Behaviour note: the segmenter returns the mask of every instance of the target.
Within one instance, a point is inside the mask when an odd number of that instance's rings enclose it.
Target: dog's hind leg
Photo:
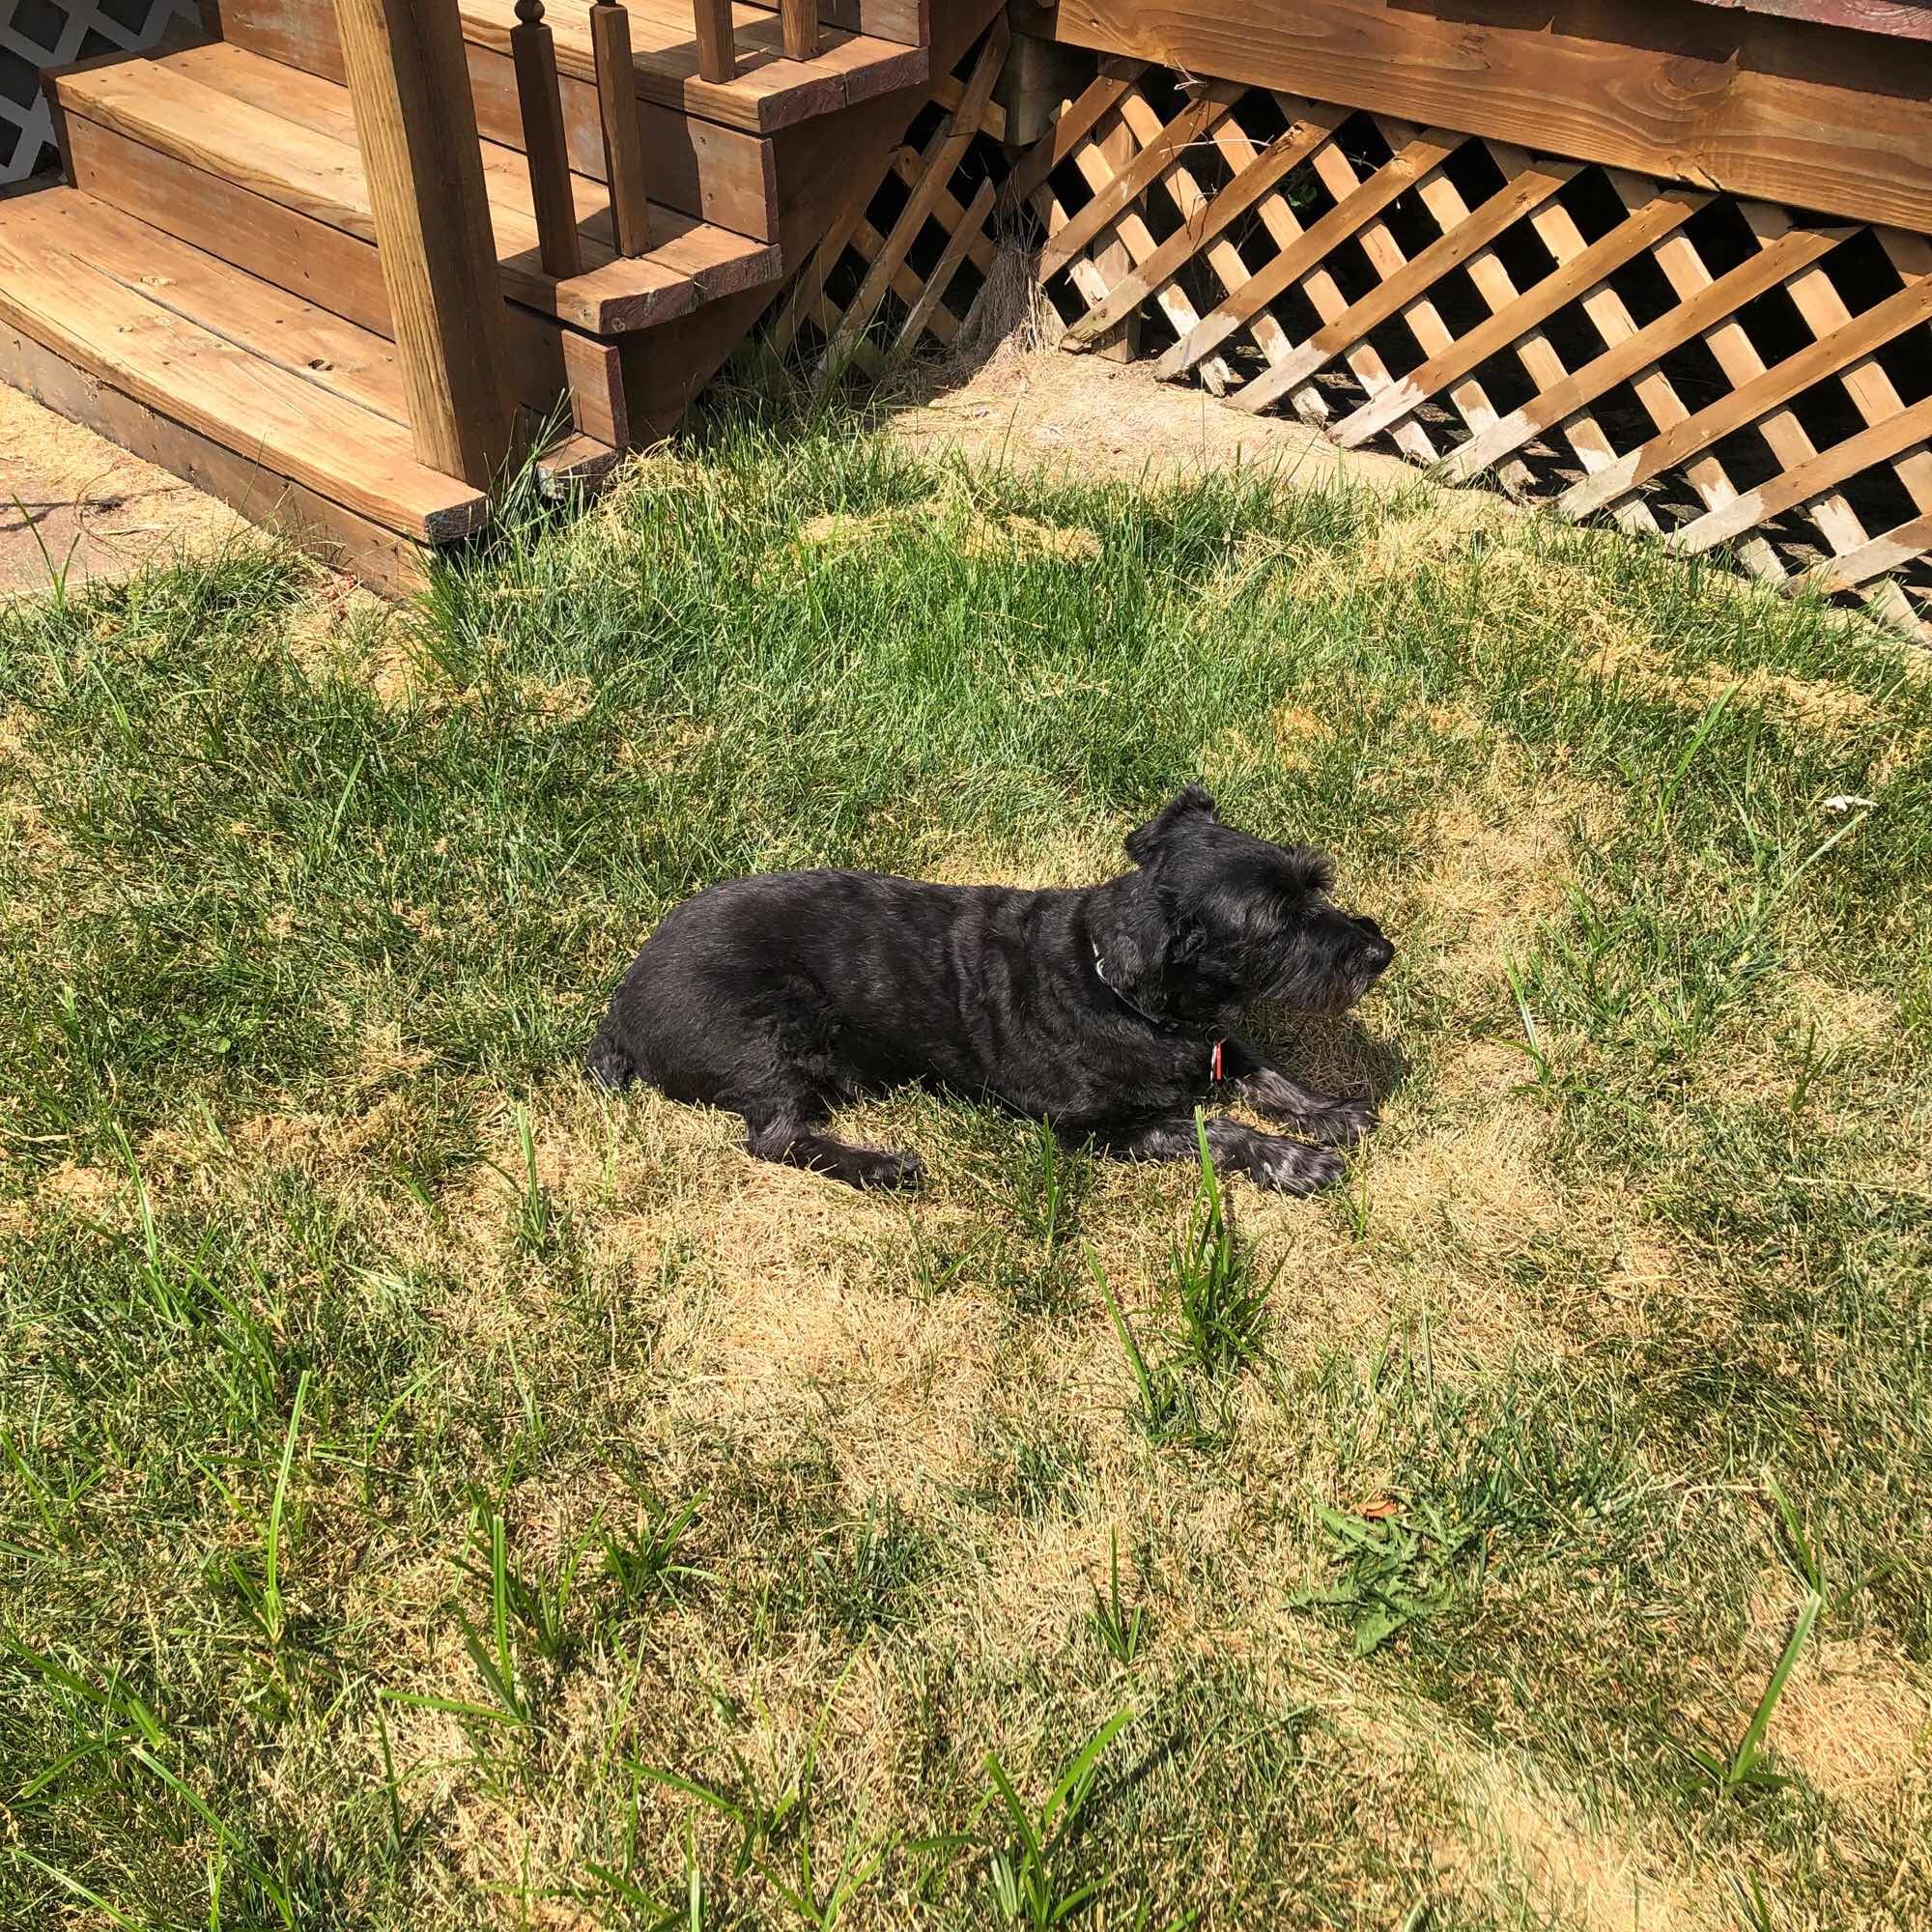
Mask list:
[[[785,1163],[827,1175],[859,1188],[903,1189],[918,1185],[924,1178],[924,1169],[916,1156],[846,1144],[811,1129],[817,1118],[787,1112],[756,1117],[747,1114],[748,1151],[755,1157]]]
[[[1219,1169],[1243,1173],[1262,1185],[1288,1194],[1306,1195],[1335,1180],[1343,1171],[1343,1160],[1335,1153],[1281,1137],[1263,1133],[1232,1120],[1215,1116],[1205,1122],[1209,1151]],[[1102,1139],[1106,1151],[1121,1158],[1156,1161],[1197,1158],[1199,1146],[1193,1118],[1176,1118]]]

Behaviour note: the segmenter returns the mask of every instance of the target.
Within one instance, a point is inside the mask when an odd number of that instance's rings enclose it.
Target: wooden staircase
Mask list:
[[[827,22],[727,0],[551,1],[387,0],[395,12],[453,6],[446,47],[469,68],[469,102],[418,90],[416,113],[450,112],[451,141],[480,155],[481,181],[473,290],[501,289],[500,315],[444,315],[440,346],[386,249],[408,252],[365,165],[377,111],[353,96],[335,0],[221,0],[216,40],[82,65],[47,75],[68,184],[0,203],[0,376],[243,509],[323,541],[344,565],[387,587],[416,580],[420,546],[457,541],[485,523],[497,463],[486,461],[493,366],[526,429],[567,406],[570,427],[538,460],[549,477],[587,476],[668,428],[831,222],[857,168],[886,153],[924,98],[935,60],[953,60],[993,11],[990,0],[964,0],[935,38],[926,0],[826,0]],[[461,253],[467,164],[412,190],[422,243],[417,285],[433,287],[439,246]],[[540,14],[555,111],[549,132],[519,83],[519,21]],[[617,105],[609,40],[612,14],[628,28],[633,100]],[[491,337],[480,374],[462,365],[466,330]]]

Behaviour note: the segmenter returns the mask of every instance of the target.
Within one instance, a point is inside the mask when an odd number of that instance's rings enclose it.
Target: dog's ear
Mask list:
[[[1199,953],[1207,936],[1200,923],[1182,913],[1178,895],[1167,889],[1151,889],[1147,881],[1136,881],[1139,889],[1124,901],[1119,921],[1104,937],[1105,979],[1141,1009],[1159,1018],[1169,1007],[1167,975]]]
[[[1137,865],[1143,865],[1187,825],[1201,821],[1215,822],[1216,809],[1213,799],[1200,785],[1190,783],[1152,819],[1129,833],[1125,840],[1126,855]]]

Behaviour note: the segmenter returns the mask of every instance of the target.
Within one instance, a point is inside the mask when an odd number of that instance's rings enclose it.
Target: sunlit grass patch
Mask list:
[[[504,1926],[1063,1922],[1702,1928],[1923,1918],[1932,1613],[1924,1285],[1932,1229],[1932,684],[1892,640],[1635,546],[1466,499],[1294,491],[1236,475],[1153,492],[944,468],[834,429],[653,456],[576,524],[519,522],[408,611],[343,599],[268,549],[0,619],[0,1916],[23,1924]],[[1388,982],[1350,1020],[1259,1019],[1314,1082],[1377,1091],[1385,1122],[1330,1194],[1291,1202],[1204,1173],[1109,1163],[968,1100],[900,1094],[854,1109],[856,1134],[919,1151],[931,1182],[902,1203],[748,1160],[727,1117],[585,1088],[576,1061],[614,976],[668,904],[722,875],[810,863],[1054,885],[1102,876],[1128,823],[1197,777],[1235,822],[1333,847],[1347,891],[1402,947]],[[1781,1491],[1817,1553],[1817,1609],[1791,1570]]]

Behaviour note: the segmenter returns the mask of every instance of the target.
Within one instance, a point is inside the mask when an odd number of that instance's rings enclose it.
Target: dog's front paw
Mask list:
[[[1303,1121],[1302,1129],[1313,1139],[1326,1146],[1346,1146],[1357,1143],[1376,1131],[1379,1124],[1378,1112],[1372,1101],[1365,1099],[1339,1099]]]
[[[1339,1155],[1325,1150],[1306,1147],[1288,1140],[1265,1140],[1255,1150],[1247,1166],[1251,1176],[1259,1184],[1290,1195],[1304,1196],[1335,1181],[1343,1174],[1345,1163]]]
[[[915,1155],[867,1150],[854,1179],[860,1187],[897,1191],[908,1191],[923,1186],[926,1177],[923,1163]]]

